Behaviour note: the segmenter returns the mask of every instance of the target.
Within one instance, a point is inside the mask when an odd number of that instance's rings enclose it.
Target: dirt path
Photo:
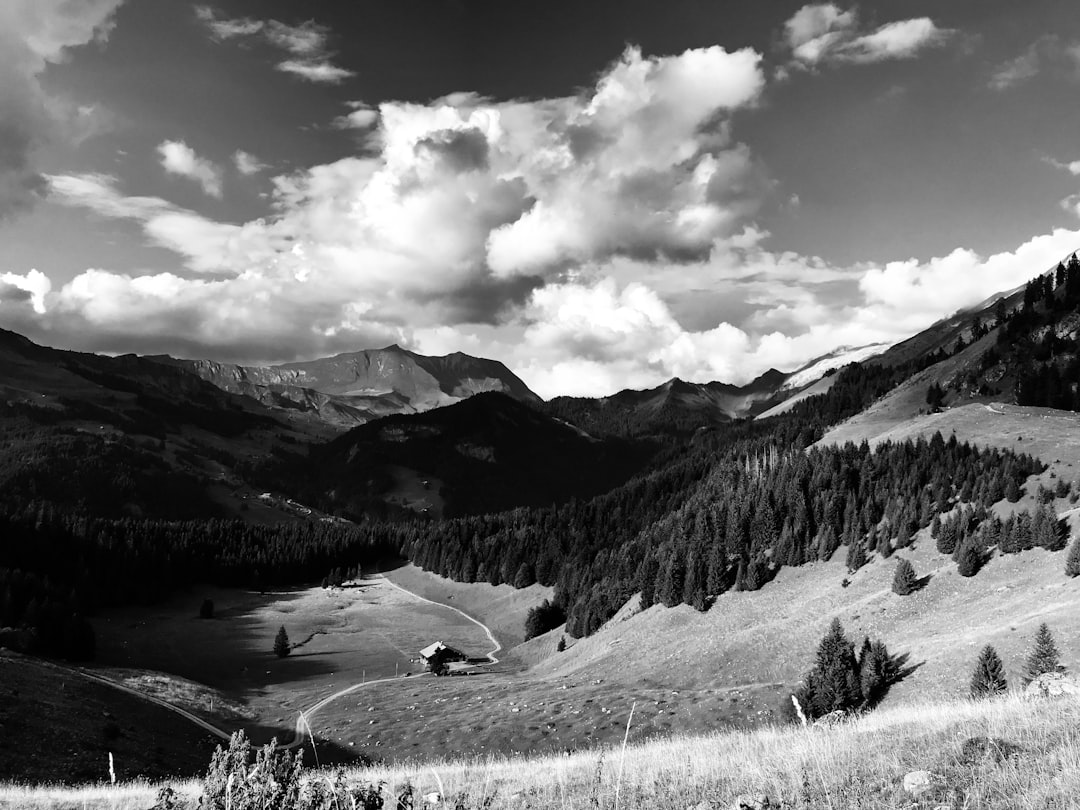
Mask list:
[[[230,739],[230,734],[188,711],[161,699],[106,677],[95,674],[83,668],[63,666],[52,662],[42,660],[38,663],[53,669],[78,676],[91,681],[105,685],[150,702],[175,713],[195,724],[216,737],[226,740]]]
[[[495,656],[503,647],[497,640],[488,626],[458,608],[425,598],[395,583],[383,576],[383,581],[394,588],[407,594],[418,600],[454,611],[484,630],[493,647],[486,655],[490,664],[499,663],[499,659]]]

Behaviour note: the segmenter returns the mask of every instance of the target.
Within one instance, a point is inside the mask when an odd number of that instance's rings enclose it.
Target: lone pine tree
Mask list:
[[[819,717],[834,711],[848,711],[859,707],[863,701],[859,664],[854,651],[854,646],[846,637],[839,619],[834,618],[827,633],[819,645],[814,668],[807,676],[799,697],[800,702],[812,717]]]
[[[1024,674],[1026,683],[1043,674],[1061,671],[1060,656],[1049,627],[1046,623],[1042,623],[1036,632],[1033,648],[1026,661]]]
[[[291,648],[288,636],[283,624],[279,629],[274,640],[273,651],[278,658],[283,658],[289,655]]]
[[[895,571],[892,586],[893,592],[901,596],[907,595],[913,592],[917,589],[917,578],[915,570],[911,562],[907,559],[901,558],[898,563]]]
[[[982,698],[1004,693],[1007,689],[1007,682],[1000,657],[992,645],[986,645],[981,652],[972,675],[970,686],[970,694],[972,698]]]

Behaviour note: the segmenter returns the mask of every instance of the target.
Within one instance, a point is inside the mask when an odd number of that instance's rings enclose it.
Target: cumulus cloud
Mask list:
[[[1080,80],[1080,42],[1068,41],[1055,34],[1050,34],[1040,38],[1033,43],[1021,54],[998,65],[993,72],[988,83],[991,89],[1001,91],[1023,84],[1040,74],[1046,72],[1072,80]]]
[[[161,164],[166,172],[188,178],[198,183],[206,194],[218,198],[222,197],[222,169],[211,161],[196,154],[194,150],[183,141],[163,141],[157,148]]]
[[[731,113],[757,103],[764,85],[759,56],[755,52],[704,48],[673,56],[648,57],[630,48],[581,95],[531,101],[497,101],[461,92],[427,104],[381,103],[358,156],[272,178],[274,216],[238,225],[218,223],[159,198],[131,195],[108,175],[51,176],[50,186],[57,201],[139,224],[147,240],[183,255],[189,273],[132,276],[91,268],[57,290],[34,281],[42,312],[34,312],[25,282],[5,281],[0,296],[7,320],[59,338],[77,334],[83,347],[114,351],[160,351],[248,362],[281,361],[397,342],[427,353],[467,351],[504,360],[543,396],[565,393],[603,395],[627,386],[650,387],[670,377],[744,382],[771,366],[791,370],[837,347],[896,341],[996,291],[1021,283],[1080,244],[1080,232],[1059,231],[989,259],[964,250],[936,259],[838,267],[812,257],[769,251],[755,216],[771,185],[748,148],[733,137]]]
[[[245,176],[250,176],[265,170],[270,167],[252,154],[243,150],[237,150],[233,155],[233,162],[236,169],[239,173]]]
[[[275,68],[314,83],[337,84],[356,74],[332,63],[334,54],[329,48],[330,29],[311,20],[295,25],[290,25],[274,19],[236,18],[221,17],[210,6],[200,5],[195,7],[196,18],[205,25],[215,40],[222,41],[235,39],[246,40],[257,38],[289,56],[278,62]]]
[[[833,2],[803,5],[784,25],[784,40],[794,66],[805,68],[843,64],[864,64],[892,60],[913,58],[926,49],[942,45],[952,37],[954,32],[939,28],[931,19],[924,17],[886,23],[872,30],[866,30],[860,26],[856,10],[843,11]]]
[[[31,205],[46,188],[34,161],[34,152],[70,122],[76,139],[92,120],[99,121],[91,107],[85,107],[85,114],[68,110],[55,99],[48,98],[38,79],[48,64],[62,62],[72,49],[96,41],[104,41],[111,30],[114,13],[124,0],[5,0],[0,6],[0,218]]]
[[[378,111],[363,101],[353,101],[346,104],[352,110],[347,114],[336,118],[333,123],[336,128],[343,129],[353,129],[366,130],[372,127],[378,120]]]

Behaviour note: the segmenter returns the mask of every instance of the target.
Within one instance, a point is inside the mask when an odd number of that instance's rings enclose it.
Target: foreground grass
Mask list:
[[[559,756],[433,762],[350,771],[347,778],[355,783],[387,783],[387,794],[409,782],[420,795],[438,791],[448,799],[442,806],[454,807],[461,796],[465,808],[650,808],[680,810],[707,802],[726,809],[739,793],[762,793],[790,808],[988,808],[1006,810],[1080,808],[1080,701],[1030,702],[1011,696],[982,703],[962,702],[891,708],[829,729],[776,728],[655,741],[627,747],[624,754],[618,747]],[[131,810],[151,807],[158,787],[153,784],[67,789],[12,785],[0,786],[0,807]],[[939,784],[915,801],[903,791],[905,773],[923,768],[943,777]],[[975,738],[991,738],[1008,744],[987,754],[966,741]],[[198,793],[198,785],[186,783],[173,786],[190,803]]]

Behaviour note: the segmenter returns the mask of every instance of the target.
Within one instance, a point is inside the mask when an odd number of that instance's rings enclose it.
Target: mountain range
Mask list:
[[[439,357],[424,356],[393,345],[384,348],[338,354],[332,357],[265,367],[224,364],[209,360],[183,360],[165,356],[154,356],[147,359],[187,370],[225,391],[250,397],[270,408],[311,416],[337,427],[352,427],[389,414],[418,413],[455,403],[478,393],[496,391],[532,405],[538,405],[542,400],[501,362],[470,356],[459,352]]]

